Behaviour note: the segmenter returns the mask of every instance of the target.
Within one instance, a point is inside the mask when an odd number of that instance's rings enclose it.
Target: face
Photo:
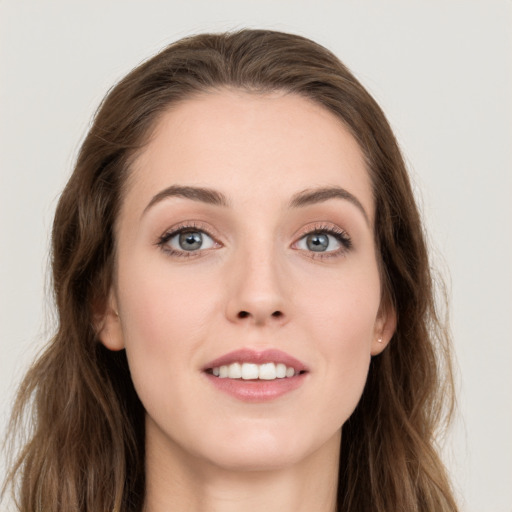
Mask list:
[[[133,382],[146,411],[146,442],[158,447],[158,453],[234,469],[276,468],[291,465],[322,451],[337,452],[342,424],[350,417],[362,393],[371,356],[384,348],[394,329],[394,314],[381,308],[381,287],[373,235],[374,208],[370,181],[360,148],[345,127],[333,115],[311,101],[295,95],[279,93],[260,95],[236,91],[206,93],[173,107],[162,116],[151,140],[135,161],[116,227],[117,249],[116,277],[101,334],[102,342],[112,350],[126,349]]]

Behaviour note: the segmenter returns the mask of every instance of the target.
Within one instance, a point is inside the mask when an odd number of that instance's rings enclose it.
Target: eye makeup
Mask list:
[[[347,252],[352,249],[352,240],[346,231],[331,223],[323,222],[305,226],[299,233],[297,241],[292,244],[292,248],[303,252],[309,257],[316,259],[322,259],[333,258],[346,255]],[[334,248],[330,248],[332,241],[334,241]]]
[[[172,228],[159,237],[155,245],[157,246],[166,254],[173,257],[197,257],[212,249],[216,249],[222,246],[204,225],[196,221],[192,222],[184,222]]]
[[[183,222],[169,229],[158,238],[155,244],[166,254],[172,257],[198,257],[204,255],[206,251],[218,249],[223,246],[204,223],[194,221],[189,222]],[[305,226],[290,247],[314,259],[320,259],[333,258],[345,255],[352,247],[352,241],[347,232],[334,224],[323,222]]]

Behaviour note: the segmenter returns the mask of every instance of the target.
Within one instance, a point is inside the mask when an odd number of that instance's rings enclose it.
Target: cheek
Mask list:
[[[198,286],[190,286],[190,278],[179,274],[169,275],[165,266],[154,267],[149,272],[146,265],[139,264],[136,260],[125,262],[119,266],[118,293],[122,308],[121,312],[124,342],[133,381],[139,395],[146,408],[161,407],[154,401],[161,400],[162,388],[167,388],[166,393],[176,393],[178,388],[186,386],[195,368],[197,353],[207,333],[215,307],[212,301],[212,294],[205,291],[199,293]]]
[[[315,340],[315,348],[320,355],[319,370],[322,376],[325,398],[324,407],[334,424],[342,425],[354,410],[362,394],[366,380],[371,357],[371,350],[375,335],[375,328],[380,302],[380,281],[377,269],[370,266],[367,272],[347,272],[343,278],[323,282],[323,289],[310,288],[307,302],[303,302],[301,306],[304,329],[307,333],[308,337]]]
[[[380,278],[375,264],[356,266],[347,265],[343,272],[333,273],[328,277],[320,276],[311,276],[307,282],[303,281],[303,290],[296,294],[301,303],[301,315],[310,322],[310,329],[318,334],[319,342],[325,345],[327,350],[355,353],[361,350],[369,349],[373,339],[380,303]]]
[[[212,295],[206,286],[200,286],[186,273],[174,272],[170,273],[165,264],[147,271],[147,266],[134,261],[126,264],[119,276],[119,281],[123,287],[118,290],[123,306],[123,313],[130,325],[124,330],[130,337],[125,341],[129,344],[131,338],[137,338],[137,342],[142,342],[148,349],[161,348],[161,344],[167,347],[172,340],[174,345],[184,336],[193,340],[213,308]]]

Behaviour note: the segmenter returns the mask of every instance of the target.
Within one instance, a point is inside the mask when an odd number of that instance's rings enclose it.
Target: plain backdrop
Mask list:
[[[70,172],[79,144],[104,93],[131,68],[172,41],[192,33],[251,27],[262,27],[298,33],[314,39],[331,49],[349,66],[384,108],[402,146],[428,227],[436,263],[450,285],[452,327],[457,358],[458,416],[443,450],[464,512],[510,512],[512,508],[512,341],[512,204],[512,4],[511,0],[417,1],[334,1],[124,0],[55,1],[0,0],[0,433],[2,437],[15,388],[31,360],[52,331],[52,309],[47,288],[49,231],[58,195]]]

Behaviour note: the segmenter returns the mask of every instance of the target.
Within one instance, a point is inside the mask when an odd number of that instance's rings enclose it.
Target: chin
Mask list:
[[[246,472],[253,471],[268,471],[279,470],[297,464],[303,457],[301,452],[293,451],[282,449],[273,449],[272,447],[257,445],[259,446],[249,446],[244,449],[236,450],[231,450],[228,452],[214,454],[211,461],[214,464],[218,467],[228,471]]]
[[[334,434],[323,439],[318,437],[314,438],[295,429],[291,434],[289,430],[276,432],[269,430],[258,429],[254,431],[240,433],[234,436],[229,436],[219,443],[216,443],[214,449],[210,446],[206,447],[206,458],[214,465],[227,471],[247,472],[252,471],[272,471],[294,466],[325,449],[338,451],[341,437],[339,431]]]

